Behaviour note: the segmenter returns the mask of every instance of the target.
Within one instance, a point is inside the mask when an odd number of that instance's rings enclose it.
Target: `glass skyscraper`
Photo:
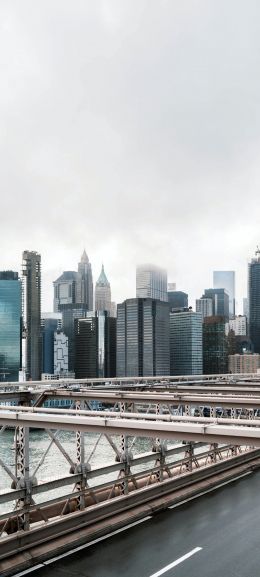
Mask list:
[[[229,315],[231,318],[235,316],[235,271],[213,271],[213,287],[216,289],[221,289],[221,288],[226,290],[229,296]],[[222,313],[216,313],[217,314],[224,314]]]
[[[31,251],[23,251],[23,266],[24,288],[24,318],[26,334],[26,379],[41,380],[42,358],[41,323],[41,256],[37,252]]]
[[[249,335],[253,344],[255,354],[256,353],[260,353],[260,251],[258,247],[254,257],[248,265],[248,289],[249,311]]]
[[[197,375],[202,374],[203,366],[202,330],[202,317],[201,313],[190,310],[176,313],[170,313],[170,375]]]
[[[136,271],[136,298],[148,298],[157,299],[163,301],[168,301],[167,286],[167,274],[166,270],[154,265],[150,264],[146,264],[137,266]]]
[[[135,299],[129,299],[118,305],[117,314],[117,377],[130,376],[144,376],[169,375],[170,366],[169,359],[169,312],[168,303],[153,299],[133,298]]]
[[[11,271],[0,272],[0,381],[19,381],[19,371],[21,367],[21,282],[18,277],[18,273]]]

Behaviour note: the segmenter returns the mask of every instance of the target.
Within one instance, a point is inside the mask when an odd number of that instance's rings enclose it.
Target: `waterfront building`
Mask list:
[[[255,258],[252,259],[248,266],[248,288],[249,310],[249,335],[252,341],[255,353],[260,353],[260,249],[257,247]]]
[[[202,316],[200,312],[194,312],[191,310],[173,313],[170,313],[170,375],[197,375],[202,374],[203,368],[202,330]]]
[[[116,376],[116,318],[110,317],[108,311],[98,311],[91,317],[89,313],[85,319],[75,319],[75,374],[76,378],[107,378]]]
[[[129,299],[118,305],[117,312],[117,377],[132,376],[138,376],[169,375],[170,368],[169,355],[169,310],[168,303],[153,299],[147,298],[135,298]]]
[[[150,298],[168,302],[167,301],[168,299],[167,290],[167,271],[157,266],[150,264],[145,264],[137,266],[136,271],[136,298]]]
[[[54,335],[57,330],[61,329],[62,321],[62,313],[52,313],[43,313],[41,318],[42,336],[42,372],[47,374],[54,374]]]
[[[204,321],[204,317],[208,317],[213,315],[213,306],[212,299],[210,298],[199,298],[201,299],[196,299],[196,312],[197,312],[201,313],[202,317],[202,321]]]
[[[104,269],[104,265],[102,264],[101,272],[95,286],[95,311],[106,311],[111,312],[111,289],[110,284],[106,276]]]
[[[21,319],[22,315],[21,306],[21,282],[18,277],[18,273],[13,271],[1,271],[0,274],[0,382],[15,381],[19,381],[19,371],[21,368]]]
[[[235,314],[235,271],[213,271],[213,285],[214,289],[225,289],[228,294],[229,298],[229,315],[231,319]],[[218,314],[223,314],[221,313],[215,313]]]
[[[260,356],[259,352],[254,354],[239,354],[229,355],[228,360],[228,372],[234,374],[250,374],[257,373],[260,369]]]
[[[213,316],[204,318],[203,329],[203,374],[222,374],[227,373],[228,367],[228,340],[225,333],[225,317],[221,316]]]
[[[40,380],[41,376],[42,360],[41,323],[41,256],[36,252],[27,250],[23,252],[23,262],[22,267],[24,294],[23,300],[24,304],[24,322],[26,342],[25,354],[26,378],[30,380]]]
[[[170,312],[176,312],[186,308],[188,308],[188,294],[182,291],[178,291],[174,290],[175,291],[169,291],[168,289],[168,299]]]
[[[229,319],[229,296],[227,292],[224,288],[211,288],[209,289],[205,289],[204,293],[201,298],[204,299],[212,299],[212,316],[224,316],[227,322]]]

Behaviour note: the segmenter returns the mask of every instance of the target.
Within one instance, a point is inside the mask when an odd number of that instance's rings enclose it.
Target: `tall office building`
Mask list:
[[[239,315],[227,322],[226,325],[226,334],[228,335],[230,331],[234,332],[235,336],[246,336],[247,334],[247,320],[246,316]]]
[[[170,375],[197,375],[202,374],[203,368],[202,334],[202,317],[201,313],[190,310],[176,313],[170,313]]]
[[[75,320],[75,374],[76,378],[107,378],[116,376],[116,319],[109,316],[107,311],[95,312],[95,316],[87,316],[87,318]]]
[[[204,321],[204,318],[213,315],[213,306],[212,299],[210,298],[199,298],[201,299],[196,299],[196,312],[197,312],[201,313],[202,317],[202,321]]]
[[[78,276],[77,283],[76,302],[79,303],[84,304],[88,311],[93,311],[93,286],[92,269],[91,264],[85,250],[84,249],[81,259],[80,263],[78,265]]]
[[[249,302],[248,297],[244,297],[243,300],[243,315],[247,317],[248,320],[249,317]]]
[[[226,374],[228,370],[228,341],[225,332],[225,317],[221,316],[212,316],[204,319],[203,328],[203,374]]]
[[[255,353],[260,353],[260,249],[257,247],[255,258],[252,259],[248,266],[248,288],[249,310],[249,335],[252,341]]]
[[[129,299],[118,305],[117,314],[117,377],[130,376],[138,376],[169,375],[170,366],[169,357],[169,312],[168,303],[153,299],[147,298],[135,298]]]
[[[23,253],[22,273],[24,278],[24,319],[26,339],[26,379],[40,380],[41,376],[42,360],[41,325],[41,256],[36,252],[26,250]]]
[[[201,298],[204,299],[212,299],[212,312],[213,316],[224,316],[227,322],[229,319],[229,296],[227,292],[224,288],[213,288],[209,289],[205,289],[204,293]]]
[[[54,340],[55,332],[61,329],[62,321],[62,313],[43,313],[41,318],[42,336],[42,373],[53,374],[54,372]]]
[[[60,304],[59,309],[62,314],[62,328],[64,332],[68,338],[68,372],[75,372],[75,332],[74,328],[76,319],[86,318],[88,312],[85,306],[79,303],[73,304]]]
[[[65,377],[70,376],[74,373],[68,373],[68,338],[62,330],[58,329],[54,334],[54,369],[53,374],[61,377]]]
[[[167,302],[168,298],[167,291],[167,271],[157,266],[149,264],[145,264],[137,266],[136,273],[136,298],[149,298],[156,299]]]
[[[106,276],[104,269],[104,265],[102,264],[101,272],[95,286],[95,311],[106,311],[111,312],[111,289],[110,284]]]
[[[93,311],[93,289],[92,268],[85,250],[78,265],[78,272],[74,271],[64,271],[60,277],[54,281],[54,312],[60,312],[60,305],[75,304],[81,304],[88,310]]]
[[[21,318],[22,314],[21,309],[21,283],[17,272],[9,271],[1,271],[0,274],[0,381],[18,381],[19,377],[19,371],[21,367]]]
[[[79,278],[78,272],[72,271],[64,271],[60,277],[53,282],[54,288],[54,312],[60,312],[60,305],[76,304],[77,285]]]
[[[229,315],[231,319],[235,314],[235,271],[213,271],[213,287],[216,289],[221,289],[221,288],[226,290],[229,296]],[[216,313],[219,314],[221,313]]]
[[[170,312],[172,312],[180,310],[186,308],[188,308],[188,294],[182,291],[178,291],[174,290],[175,291],[169,291],[168,289],[168,299]]]

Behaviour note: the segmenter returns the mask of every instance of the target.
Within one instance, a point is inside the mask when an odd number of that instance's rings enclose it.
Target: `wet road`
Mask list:
[[[208,494],[174,509],[169,509],[134,526],[75,552],[32,572],[27,574],[31,577],[158,577],[172,577],[260,577],[260,472],[251,474],[214,492]]]

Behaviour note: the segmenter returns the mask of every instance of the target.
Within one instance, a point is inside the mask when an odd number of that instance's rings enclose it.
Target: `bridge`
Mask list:
[[[139,523],[159,512],[186,502],[257,470],[260,465],[260,375],[216,375],[201,377],[163,377],[159,378],[64,381],[51,382],[5,383],[0,384],[0,437],[8,444],[6,453],[0,457],[1,482],[0,487],[0,575],[6,577],[35,566],[48,563],[55,557],[103,538],[130,525]],[[44,441],[43,448],[35,453],[31,439],[36,430]],[[51,474],[44,475],[47,460],[52,463]],[[62,467],[57,467],[58,458]],[[10,453],[14,460],[10,464]]]

